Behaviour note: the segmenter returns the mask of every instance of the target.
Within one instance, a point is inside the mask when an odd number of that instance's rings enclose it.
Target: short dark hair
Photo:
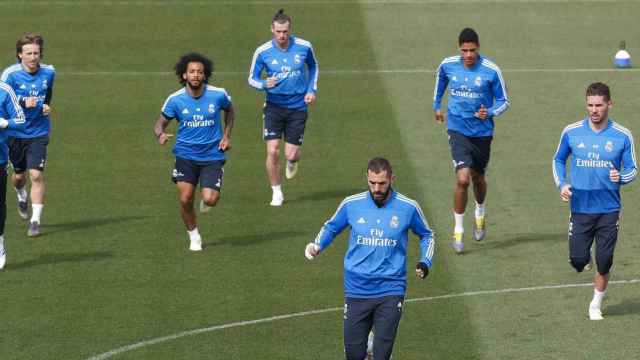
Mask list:
[[[291,17],[285,14],[283,8],[280,8],[273,17],[272,22],[272,24],[276,22],[280,24],[283,24],[289,22],[290,26],[291,24]]]
[[[591,96],[603,96],[604,100],[608,102],[611,98],[610,93],[610,88],[605,84],[601,82],[596,82],[589,85],[586,90],[586,97]]]
[[[22,53],[22,49],[24,45],[30,44],[34,44],[39,46],[40,50],[40,56],[42,57],[43,53],[44,41],[43,37],[40,35],[27,32],[23,36],[19,38],[16,44],[16,57],[20,60],[19,54]]]
[[[460,33],[458,38],[458,42],[460,46],[464,43],[474,43],[479,46],[480,45],[479,41],[479,37],[477,33],[474,29],[470,28],[464,28]]]
[[[368,162],[368,165],[367,170],[373,172],[373,173],[378,174],[384,171],[386,171],[388,176],[391,176],[393,173],[391,166],[388,160],[384,158],[380,157],[375,157]]]
[[[192,62],[198,62],[204,65],[204,69],[205,79],[204,81],[206,84],[213,71],[213,61],[204,56],[195,52],[194,52],[183,55],[175,65],[175,73],[178,77],[181,84],[185,86],[186,80],[182,77],[187,71],[188,64]]]

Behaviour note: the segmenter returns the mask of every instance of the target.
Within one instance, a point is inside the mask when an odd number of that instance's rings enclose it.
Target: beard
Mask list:
[[[196,91],[194,90],[199,90],[203,87],[204,83],[204,81],[201,81],[197,82],[197,85],[194,85],[191,81],[187,81],[187,85],[190,89]]]
[[[371,197],[372,195],[373,200],[377,207],[382,207],[388,198],[391,189],[390,187],[384,192],[375,192],[375,193],[370,191]]]

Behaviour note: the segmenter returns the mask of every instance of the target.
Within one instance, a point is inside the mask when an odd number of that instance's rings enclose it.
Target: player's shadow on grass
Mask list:
[[[305,193],[306,194],[290,199],[293,201],[319,201],[331,199],[341,199],[354,194],[363,192],[367,188],[359,188],[355,189],[348,189],[336,190],[337,189],[329,190],[325,190],[313,192]]]
[[[45,235],[62,232],[86,229],[132,221],[138,220],[150,217],[151,216],[125,216],[105,218],[88,219],[63,223],[42,224],[42,234]]]
[[[482,247],[474,249],[475,251],[499,249],[510,248],[508,247],[518,246],[529,243],[534,243],[551,241],[558,242],[566,241],[567,236],[566,233],[532,233],[528,234],[518,234],[505,240],[492,239],[488,233],[487,238],[481,243]]]
[[[30,268],[36,266],[58,264],[68,262],[90,262],[106,260],[113,257],[111,252],[101,251],[103,252],[79,253],[54,253],[41,255],[37,258],[14,264],[8,263],[5,269],[8,270],[20,270]]]
[[[241,246],[248,246],[264,242],[277,240],[286,239],[308,235],[303,232],[289,231],[281,231],[277,232],[264,233],[244,235],[238,235],[223,237],[213,241],[204,243],[207,246],[218,246],[222,245]]]
[[[614,316],[627,315],[631,314],[640,313],[640,299],[634,298],[632,299],[628,298],[621,303],[611,305],[607,305],[604,312],[605,316]]]

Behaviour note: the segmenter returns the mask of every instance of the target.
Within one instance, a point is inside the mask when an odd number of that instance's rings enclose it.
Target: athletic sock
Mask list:
[[[33,222],[40,223],[40,220],[44,205],[45,204],[37,204],[33,203],[32,206],[32,216],[30,222]]]
[[[590,304],[590,308],[595,308],[599,309],[601,308],[603,299],[605,295],[606,290],[601,292],[594,288],[594,293],[593,298]]]
[[[21,202],[26,202],[27,200],[27,195],[26,186],[21,187],[23,188],[14,188],[17,194],[18,201]]]
[[[273,193],[282,193],[281,185],[274,185],[276,186],[271,186]]]
[[[4,236],[2,235],[0,235],[0,247],[3,247],[4,245]]]
[[[454,232],[457,233],[463,233],[464,231],[464,225],[463,227],[464,219],[464,213],[460,214],[454,212],[454,216],[455,222]]]
[[[199,239],[200,239],[200,235],[197,227],[190,231],[188,229],[187,231],[189,235],[190,241],[195,241]]]
[[[480,218],[484,217],[485,213],[485,207],[484,203],[482,204],[476,202],[475,212],[475,216],[476,218]]]

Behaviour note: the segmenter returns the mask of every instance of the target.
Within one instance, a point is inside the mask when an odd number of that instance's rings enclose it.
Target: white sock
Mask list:
[[[35,222],[40,223],[40,220],[44,205],[45,204],[37,204],[33,203],[32,206],[32,216],[30,222]]]
[[[4,239],[3,235],[0,235],[0,247],[3,247],[4,245]]]
[[[454,232],[457,233],[463,233],[464,231],[463,222],[464,224],[464,213],[460,214],[454,212],[455,225]]]
[[[19,188],[14,188],[17,194],[18,201],[23,202],[27,201],[27,195],[26,186],[21,187],[23,188],[17,189]]]
[[[482,204],[476,202],[475,213],[475,217],[478,218],[484,217],[485,213],[485,207],[484,203]]]
[[[187,231],[189,235],[190,241],[196,241],[201,238],[197,227],[190,231],[188,229]]]
[[[271,186],[273,193],[279,193],[281,194],[282,192],[281,185],[274,185],[276,186]]]
[[[593,298],[590,304],[590,308],[595,308],[599,309],[601,308],[603,299],[605,295],[606,290],[601,292],[594,288],[594,293]]]

